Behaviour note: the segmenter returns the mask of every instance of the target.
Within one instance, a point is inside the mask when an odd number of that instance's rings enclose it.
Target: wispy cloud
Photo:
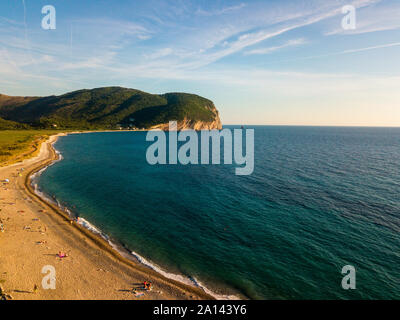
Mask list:
[[[90,57],[84,60],[82,60],[60,64],[53,66],[54,70],[80,69],[101,69],[113,62],[114,57],[118,54],[115,52],[109,51],[99,55]]]
[[[220,9],[210,10],[206,10],[199,8],[196,13],[196,14],[204,16],[212,16],[225,14],[234,11],[239,10],[247,6],[246,3],[239,3],[241,4],[225,7],[224,7]]]
[[[140,24],[134,22],[123,20],[107,18],[88,18],[86,19],[81,19],[71,20],[70,23],[76,26],[81,30],[85,30],[85,33],[89,34],[93,34],[92,31],[95,30],[98,36],[102,36],[102,38],[112,36],[111,41],[117,37],[126,35],[138,38],[139,39],[149,39],[152,35],[152,31]]]
[[[1,16],[0,17],[0,24],[1,22],[4,26],[8,25],[12,25],[19,26],[24,25],[24,23],[16,20]]]
[[[360,52],[372,50],[391,47],[398,46],[400,46],[400,42],[395,42],[397,43],[391,43],[380,45],[363,48],[345,50],[339,53],[335,53],[338,54],[344,54]]]
[[[298,29],[309,26],[328,19],[343,14],[341,12],[343,1],[339,1],[333,4],[322,2],[318,2],[319,6],[307,6],[301,11],[295,6],[283,14],[277,17],[270,22],[266,19],[263,26],[254,26],[250,20],[247,25],[243,25],[241,29],[233,28],[230,33],[228,32],[225,38],[221,38],[205,49],[187,55],[191,59],[188,61],[181,60],[176,67],[181,68],[194,69],[203,67],[255,45],[265,41],[285,34]],[[349,3],[359,8],[371,5],[381,0],[356,0]],[[213,34],[213,30],[208,30],[207,34]],[[280,48],[274,48],[273,50],[277,50]]]
[[[148,59],[152,60],[162,58],[170,55],[173,53],[173,49],[169,48],[164,48],[157,50],[150,54],[145,54],[144,56]]]
[[[247,51],[243,54],[248,55],[262,55],[269,54],[284,48],[302,45],[306,43],[306,41],[303,37],[298,39],[293,39],[288,41],[281,45],[264,48],[255,49]]]
[[[198,55],[197,60],[192,62],[182,64],[181,67],[190,68],[197,68],[202,67],[217,61],[225,57],[241,51],[246,48],[262,42],[268,39],[276,37],[293,30],[310,25],[332,16],[337,15],[340,11],[340,9],[334,9],[328,12],[317,14],[287,22],[277,27],[273,26],[269,28],[258,31],[245,33],[236,37],[236,39],[229,41],[224,41],[220,47],[213,52],[206,52]]]
[[[366,47],[360,48],[350,49],[337,52],[330,53],[318,55],[309,56],[294,58],[296,59],[291,59],[279,60],[279,62],[297,61],[304,60],[323,58],[334,56],[344,55],[348,54],[357,53],[374,50],[395,47],[400,46],[400,42],[396,42],[392,43],[389,43],[385,44]]]
[[[324,33],[326,35],[335,35],[339,34],[352,35],[375,32],[393,30],[400,28],[400,1],[377,1],[372,5],[360,7],[356,12],[356,29],[352,30],[345,30],[339,26],[332,28]]]
[[[197,2],[191,6],[189,1],[185,1],[184,9],[175,8],[173,13],[160,13],[153,19],[141,19],[144,15],[129,21],[126,17],[82,18],[67,19],[68,28],[62,30],[62,22],[57,25],[57,37],[51,38],[51,33],[29,33],[32,41],[25,41],[24,24],[2,22],[14,25],[12,29],[0,30],[0,45],[8,50],[0,53],[2,60],[8,62],[0,65],[0,74],[13,73],[26,74],[29,79],[49,74],[59,79],[58,84],[65,79],[66,86],[81,81],[87,83],[100,79],[117,83],[131,79],[168,79],[198,81],[213,81],[230,84],[236,83],[249,84],[254,79],[277,76],[266,70],[259,73],[253,70],[248,77],[244,76],[247,71],[236,71],[240,67],[233,65],[227,68],[214,70],[230,60],[224,58],[237,54],[236,58],[248,63],[250,55],[266,55],[276,51],[306,44],[305,38],[296,38],[302,29],[333,18],[340,25],[342,5],[349,2],[360,8],[375,4],[379,0],[360,0],[352,1],[336,0],[332,2],[316,0],[311,2],[288,1],[283,4],[271,4],[274,10],[263,3],[245,3],[224,7],[207,7],[204,12],[199,9]],[[346,50],[319,56],[341,55],[389,47],[399,45],[392,43]],[[32,51],[32,59],[26,59],[27,49]],[[281,45],[269,45],[271,39]],[[290,79],[295,79],[295,73],[291,72]],[[317,43],[306,34],[312,44]],[[73,42],[70,41],[73,28]],[[154,11],[150,11],[148,15],[154,15]],[[289,79],[280,74],[281,79]],[[269,83],[265,78],[261,83]],[[285,86],[283,80],[278,84]]]

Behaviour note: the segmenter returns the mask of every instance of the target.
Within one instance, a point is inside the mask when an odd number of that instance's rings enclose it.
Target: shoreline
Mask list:
[[[4,257],[0,252],[0,283],[4,291],[15,299],[152,299],[216,299],[211,295],[207,293],[202,289],[168,278],[148,267],[125,257],[119,252],[107,241],[74,221],[57,206],[47,201],[38,195],[31,184],[32,176],[60,159],[52,145],[57,141],[58,137],[66,134],[61,133],[52,136],[41,144],[39,154],[32,158],[0,168],[0,181],[12,176],[8,184],[2,182],[2,188],[6,191],[14,193],[11,197],[0,198],[0,218],[4,226],[5,232],[0,233],[0,245],[4,251]],[[43,290],[41,284],[41,280],[45,275],[41,273],[42,266],[52,264],[61,265],[61,271],[57,266],[57,282],[63,281],[62,289],[59,284],[55,290]],[[68,256],[65,260],[57,259],[56,255],[58,251],[47,245],[51,242],[57,244],[62,248],[69,247]],[[154,287],[152,291],[141,291],[137,287],[138,297],[131,292],[133,286],[140,284],[144,281],[151,281]],[[33,240],[28,244],[27,238],[39,238],[37,234],[29,235],[33,233],[40,233],[40,238],[46,238],[43,247]],[[27,259],[20,251],[26,252],[30,257],[40,250],[42,255],[36,259]],[[22,264],[22,269],[30,269],[29,275],[22,275],[18,264]],[[43,260],[43,265],[39,263],[26,263],[29,260]],[[73,268],[63,268],[68,262],[73,261]],[[30,225],[37,224],[38,220],[40,224],[36,232]],[[31,224],[20,229],[16,226],[27,224]],[[83,132],[71,132],[67,134],[85,133]],[[124,288],[119,290],[114,289],[119,286]],[[52,251],[43,255],[43,251]],[[85,277],[78,277],[81,272]],[[18,213],[25,218],[20,219]],[[99,284],[104,290],[99,290]],[[16,188],[9,189],[9,185]],[[27,286],[30,279],[31,285]]]

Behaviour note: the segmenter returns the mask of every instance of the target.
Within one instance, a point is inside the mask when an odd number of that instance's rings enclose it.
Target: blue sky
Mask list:
[[[213,100],[220,112],[224,124],[347,125],[400,126],[400,0],[372,0],[244,1],[134,0],[109,1],[103,0],[3,0],[0,4],[0,93],[12,95],[40,95],[59,94],[78,89],[115,85],[135,88],[154,93],[175,92],[192,92]],[[56,30],[41,29],[42,7],[50,4],[56,8]],[[357,21],[355,30],[344,30],[341,25],[344,15],[341,10],[344,5],[354,5]]]

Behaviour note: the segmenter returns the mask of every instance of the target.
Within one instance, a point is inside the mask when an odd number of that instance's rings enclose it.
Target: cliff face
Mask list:
[[[0,94],[0,118],[41,128],[49,128],[53,127],[71,129],[96,129],[141,128],[149,129],[154,128],[168,130],[169,121],[178,121],[178,129],[193,129],[197,130],[208,129],[221,129],[222,125],[217,110],[212,101],[194,94],[182,93],[152,94],[134,89],[115,87],[88,89],[80,90],[57,96],[37,97],[11,97]]]
[[[213,104],[206,107],[204,107],[211,111],[212,115],[211,119],[209,121],[201,120],[197,120],[189,119],[185,116],[183,120],[174,119],[170,119],[170,121],[177,121],[177,129],[178,131],[182,130],[186,130],[190,129],[199,131],[202,130],[222,130],[222,124],[219,115],[218,111]],[[149,129],[157,129],[165,131],[169,131],[169,122],[166,122],[151,126]]]
[[[178,131],[182,130],[186,130],[190,129],[199,131],[202,130],[221,130],[222,128],[222,124],[218,115],[217,113],[215,120],[210,122],[191,120],[185,119],[182,121],[177,121],[177,129]],[[165,131],[169,131],[169,123],[163,123],[151,127],[150,129],[157,129]]]

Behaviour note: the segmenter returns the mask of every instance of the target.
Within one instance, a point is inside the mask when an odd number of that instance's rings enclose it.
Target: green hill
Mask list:
[[[0,116],[7,124],[11,121],[24,125],[30,125],[37,128],[47,128],[56,127],[62,129],[115,129],[119,127],[126,127],[149,128],[167,123],[172,120],[184,122],[191,127],[213,129],[220,129],[221,125],[217,111],[212,101],[193,94],[182,93],[152,94],[137,90],[118,87],[106,87],[87,90],[79,90],[58,96],[38,97],[13,97],[0,95]]]
[[[2,119],[1,117],[0,120],[0,130],[9,130],[24,129],[28,129],[29,127],[29,125],[23,124],[16,122]]]

